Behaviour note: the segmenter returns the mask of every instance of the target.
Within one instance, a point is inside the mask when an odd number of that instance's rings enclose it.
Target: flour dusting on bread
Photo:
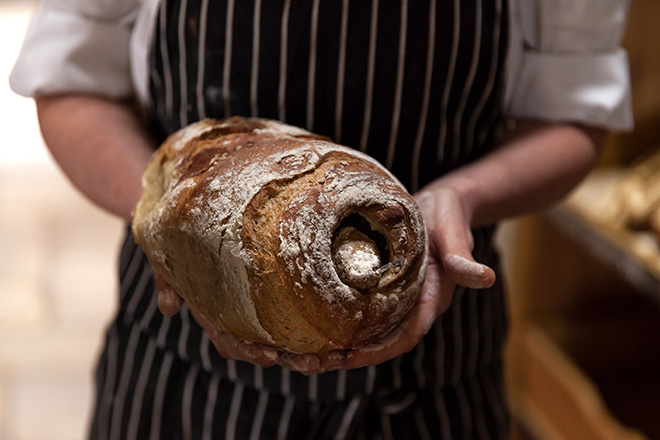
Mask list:
[[[170,136],[150,162],[143,179],[144,195],[135,211],[134,234],[154,266],[185,300],[217,327],[240,338],[299,353],[316,353],[338,348],[353,348],[383,337],[403,319],[413,305],[424,277],[426,252],[425,231],[418,207],[402,185],[374,159],[304,130],[273,120],[234,118],[225,121],[205,120],[191,125]]]

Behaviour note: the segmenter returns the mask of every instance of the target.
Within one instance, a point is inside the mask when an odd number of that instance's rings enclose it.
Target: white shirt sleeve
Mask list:
[[[628,0],[511,0],[511,34],[505,106],[507,116],[516,118],[579,122],[620,130],[630,129],[633,125],[630,84],[627,54],[620,46],[627,18]],[[146,99],[146,57],[158,0],[44,0],[32,19],[19,57],[10,76],[10,84],[17,93],[27,96],[64,92],[81,92],[98,93],[113,97],[126,97],[136,94],[142,100]],[[133,28],[137,16],[137,28]]]
[[[10,85],[15,92],[25,96],[36,96],[53,93],[70,92],[98,93],[115,98],[125,98],[133,94],[129,57],[129,48],[133,23],[141,0],[44,0],[32,16],[21,51],[10,75]]]
[[[628,9],[628,0],[517,0],[512,3],[512,25],[505,109],[508,117],[526,119],[538,119],[559,122],[578,122],[618,130],[627,130],[633,127],[630,80],[627,52],[620,47],[625,27]]]

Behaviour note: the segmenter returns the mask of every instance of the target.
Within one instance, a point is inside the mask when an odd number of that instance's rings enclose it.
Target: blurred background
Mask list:
[[[119,239],[122,229],[121,222],[91,205],[69,184],[49,156],[40,137],[33,102],[10,92],[7,77],[18,53],[34,1],[0,0],[0,117],[3,136],[0,146],[0,440],[70,440],[84,438],[92,393],[91,384],[94,362],[105,326],[115,307],[115,273]]]
[[[660,148],[660,3],[656,0],[632,0],[628,29],[624,43],[630,54],[636,127],[632,133],[612,135],[600,166],[564,203],[546,212],[504,223],[499,238],[507,251],[504,256],[507,280],[510,288],[511,330],[507,355],[507,377],[514,427],[511,438],[522,440],[660,439]],[[19,50],[34,0],[0,0],[0,118],[4,142],[0,146],[0,440],[64,440],[84,438],[90,408],[93,368],[105,327],[115,308],[115,269],[122,228],[121,221],[95,208],[74,189],[53,163],[40,138],[33,102],[10,92],[6,79]]]

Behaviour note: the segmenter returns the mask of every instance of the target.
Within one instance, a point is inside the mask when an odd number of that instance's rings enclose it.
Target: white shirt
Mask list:
[[[514,118],[578,122],[618,130],[632,129],[633,124],[629,70],[626,50],[620,47],[625,28],[629,0],[509,0],[511,18],[505,108],[507,116]],[[31,19],[22,50],[10,76],[11,88],[23,96],[33,96],[62,92],[85,92],[120,98],[136,95],[142,102],[146,102],[148,82],[147,55],[160,0],[44,0]]]

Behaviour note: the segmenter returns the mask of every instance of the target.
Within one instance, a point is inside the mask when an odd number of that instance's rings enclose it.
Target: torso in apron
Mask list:
[[[221,118],[236,115],[274,118],[332,138],[337,142],[367,152],[389,168],[412,192],[448,171],[478,158],[489,150],[499,122],[507,32],[506,0],[438,0],[434,1],[354,0],[184,0],[161,3],[150,59],[151,118],[158,141],[185,125],[206,117]],[[485,293],[458,288],[451,308],[413,351],[376,367],[306,376],[275,367],[266,369],[221,358],[186,309],[174,317],[163,317],[157,310],[155,292],[140,287],[140,277],[130,271],[148,272],[148,263],[129,235],[123,251],[121,267],[122,293],[119,322],[139,326],[175,355],[250,386],[311,399],[344,399],[355,393],[372,394],[427,387],[454,386],[485,368],[498,367],[505,333],[505,310],[500,282]],[[497,257],[490,245],[494,228],[475,229],[475,258],[497,269]],[[494,389],[502,386],[494,375]]]

